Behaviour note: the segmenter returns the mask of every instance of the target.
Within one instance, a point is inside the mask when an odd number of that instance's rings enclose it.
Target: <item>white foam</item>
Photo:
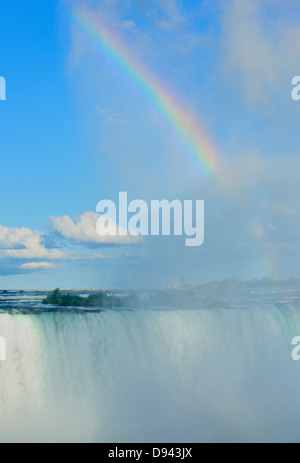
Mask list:
[[[46,313],[39,315],[16,315],[0,314],[0,332],[7,341],[7,361],[0,363],[0,441],[126,442],[297,441],[300,422],[300,404],[298,398],[300,383],[300,364],[291,360],[291,338],[300,333],[300,318],[297,311],[271,309],[265,309],[158,312],[144,311],[110,311],[94,314],[78,314]]]

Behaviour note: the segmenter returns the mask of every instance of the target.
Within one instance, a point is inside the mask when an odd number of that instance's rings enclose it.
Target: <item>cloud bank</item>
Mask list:
[[[142,237],[122,236],[110,236],[102,237],[97,234],[96,229],[96,223],[100,215],[92,212],[86,212],[77,218],[73,219],[66,215],[61,217],[50,217],[51,228],[47,233],[23,227],[12,228],[6,227],[0,225],[0,274],[5,275],[27,273],[31,271],[48,271],[54,269],[61,264],[68,261],[75,261],[85,263],[89,261],[103,261],[110,258],[103,253],[91,251],[92,249],[104,247],[134,246],[143,243]],[[54,243],[55,241],[56,245],[51,247],[46,243]],[[87,252],[82,250],[83,247],[91,250]]]

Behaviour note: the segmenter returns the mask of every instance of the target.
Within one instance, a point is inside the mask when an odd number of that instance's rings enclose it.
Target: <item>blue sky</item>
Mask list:
[[[291,99],[291,79],[300,73],[300,5],[295,1],[283,2],[267,0],[248,2],[242,0],[214,1],[145,0],[59,1],[45,2],[17,0],[0,4],[0,73],[7,81],[7,102],[0,101],[1,170],[0,251],[0,286],[4,288],[101,287],[158,287],[185,277],[186,281],[197,282],[234,276],[242,278],[298,276],[300,219],[299,210],[299,129],[300,103]],[[84,5],[96,18],[104,15],[143,64],[179,94],[186,107],[202,121],[217,148],[219,172],[203,178],[182,153],[173,130],[129,79],[124,77],[103,55],[97,44],[81,33],[72,21],[71,7]],[[142,242],[103,243],[95,234],[96,206],[101,199],[117,200],[119,191],[127,191],[130,199],[204,199],[206,203],[206,240],[201,248],[185,248],[183,238],[147,238]]]

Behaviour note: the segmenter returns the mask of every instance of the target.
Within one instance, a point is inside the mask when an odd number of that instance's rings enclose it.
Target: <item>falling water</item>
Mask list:
[[[300,417],[300,364],[291,359],[291,338],[300,333],[300,315],[294,308],[266,308],[168,311],[106,311],[95,313],[74,313],[48,312],[36,314],[0,313],[0,335],[6,339],[7,360],[0,362],[0,441],[70,442],[158,442],[299,441]]]

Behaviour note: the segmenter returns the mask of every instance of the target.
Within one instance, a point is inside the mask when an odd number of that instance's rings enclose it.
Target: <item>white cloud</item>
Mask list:
[[[22,227],[20,228],[11,228],[0,226],[0,258],[25,259],[41,259],[58,260],[67,258],[66,253],[65,253],[58,249],[47,249],[43,243],[43,238],[45,235],[38,231],[33,231],[27,228]]]
[[[53,263],[47,262],[30,262],[32,263],[28,263],[20,265],[19,269],[24,270],[38,270],[43,269],[43,270],[47,269],[51,269],[55,268],[55,265]]]
[[[86,212],[73,221],[69,216],[55,217],[51,217],[50,220],[53,228],[63,237],[79,244],[100,246],[109,244],[122,245],[133,245],[142,243],[143,241],[142,236],[134,237],[130,235],[124,236],[118,236],[121,229],[117,224],[117,236],[99,236],[96,230],[96,223],[100,216],[101,215],[93,212]],[[112,230],[115,225],[111,220],[110,223]]]

